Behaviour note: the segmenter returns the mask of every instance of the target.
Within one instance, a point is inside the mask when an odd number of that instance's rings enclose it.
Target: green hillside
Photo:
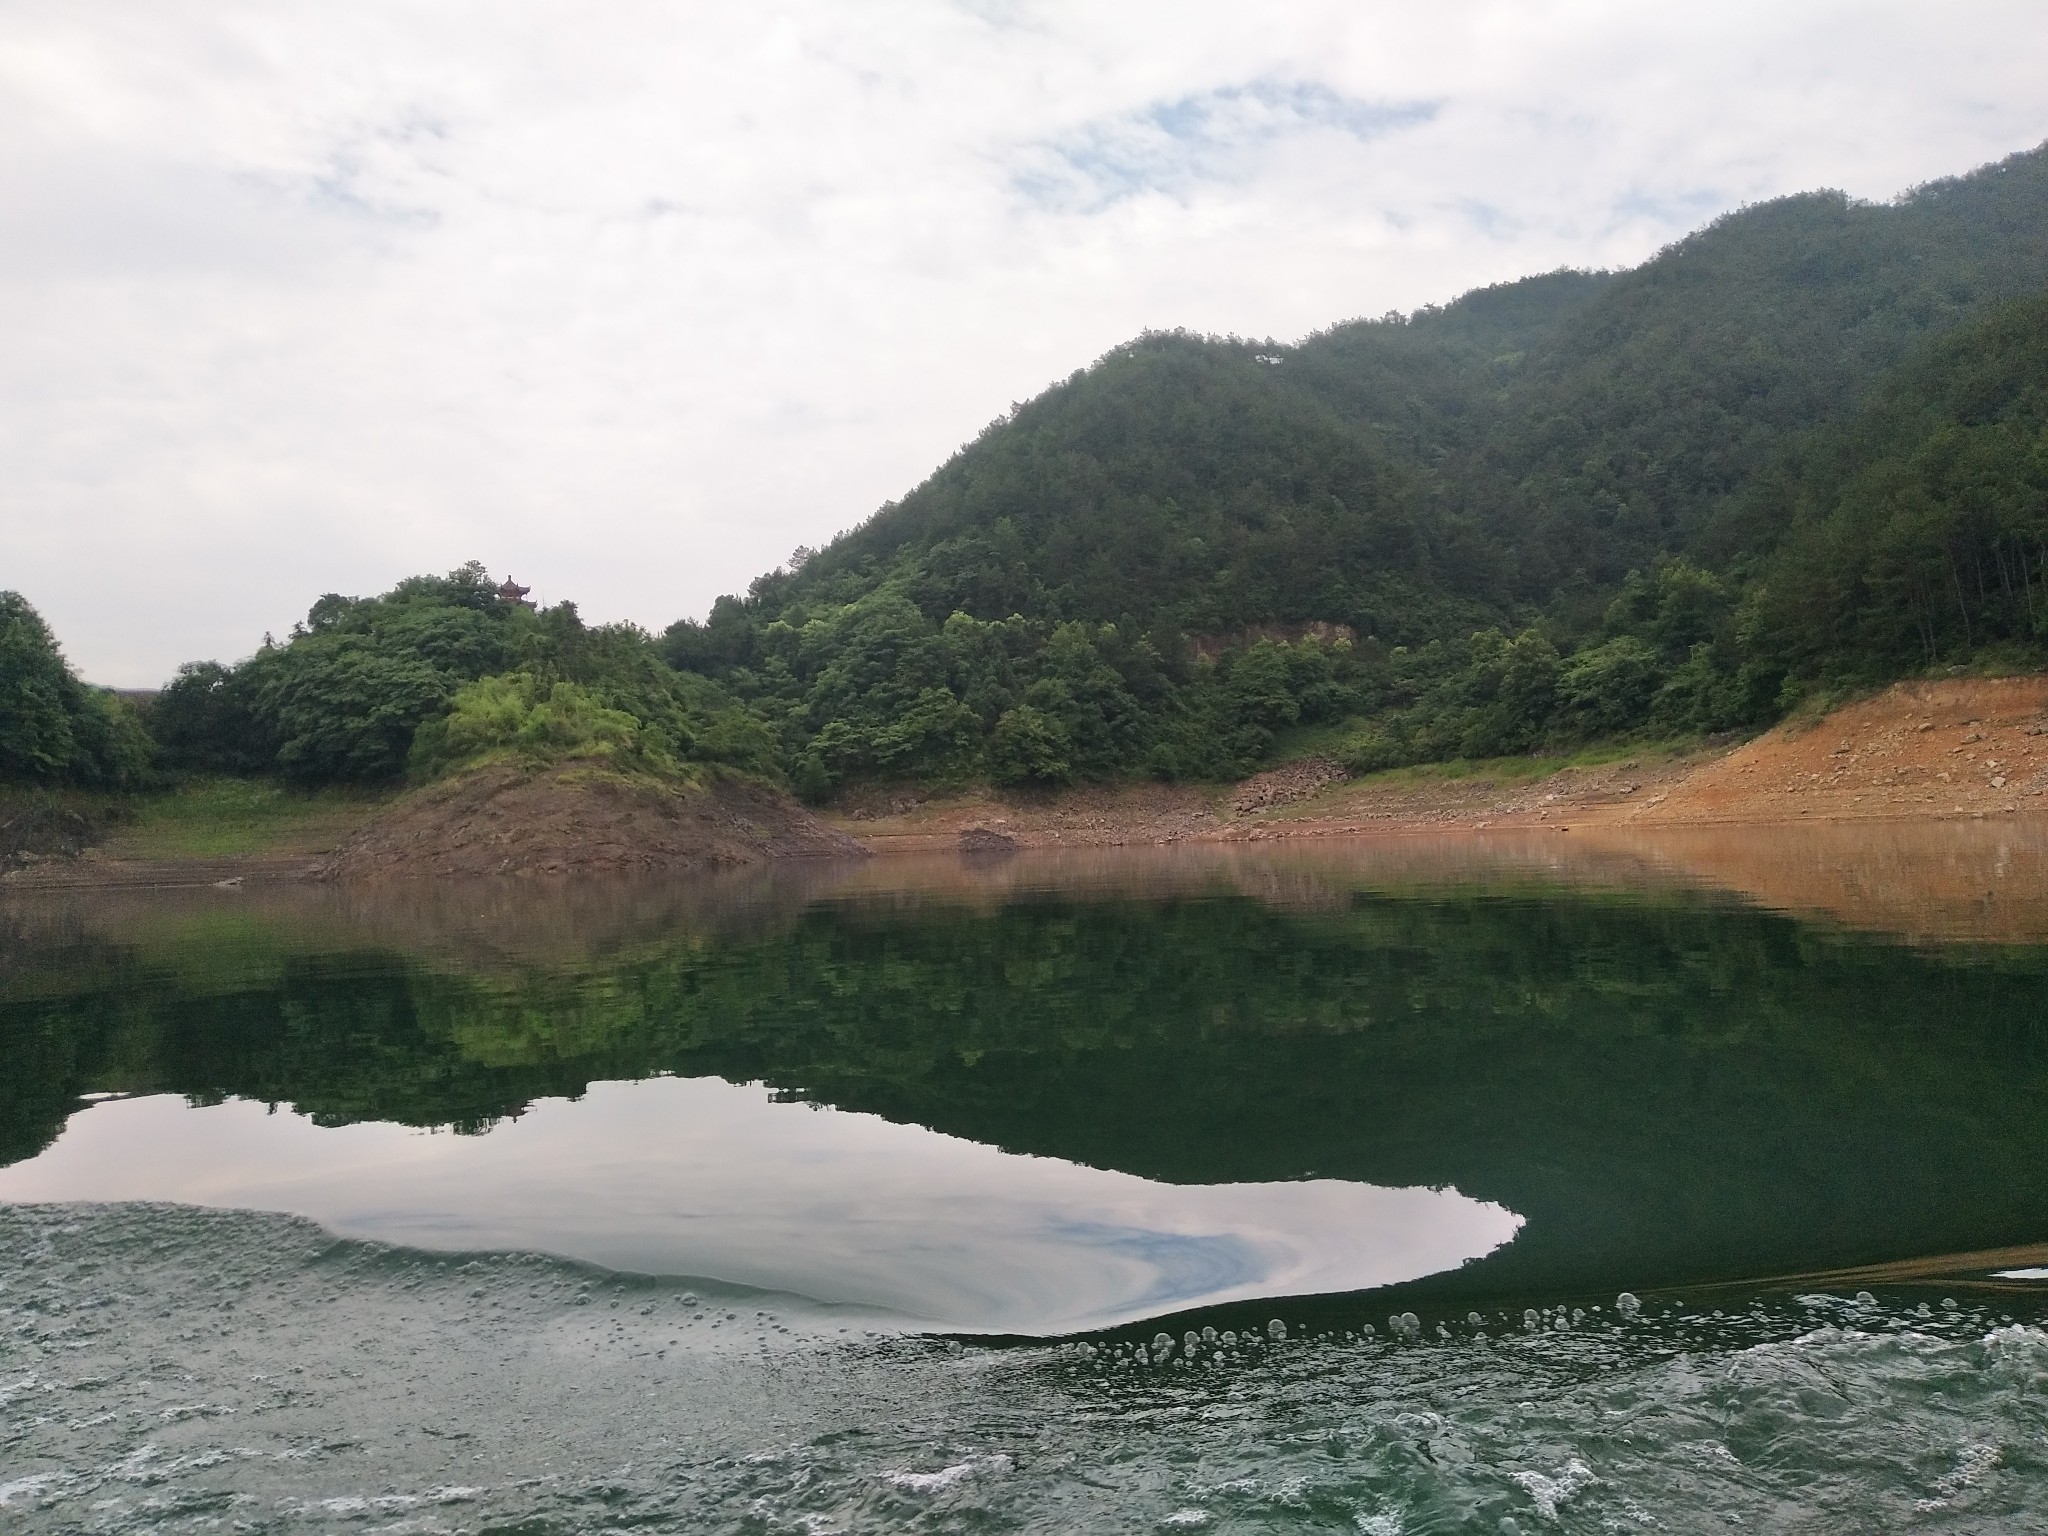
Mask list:
[[[1803,680],[1889,676],[2001,642],[2030,655],[2040,562],[2006,537],[1999,616],[1957,615],[1960,642],[1937,623],[1916,655],[1886,624],[1847,617],[1889,601],[1883,573],[1826,590],[1832,629],[1790,637],[1785,626],[1820,595],[1810,504],[1840,496],[1861,462],[1839,433],[1868,443],[1908,416],[1930,432],[1961,410],[1967,389],[1933,382],[1942,369],[2039,378],[2022,303],[2048,289],[2048,150],[2037,150],[1882,205],[1811,193],[1736,212],[1626,273],[1555,273],[1472,293],[1443,308],[1338,326],[1293,346],[1169,333],[1139,337],[995,423],[913,492],[812,556],[663,637],[670,662],[720,679],[774,724],[798,780],[813,791],[862,776],[1038,778],[1233,774],[1256,763],[1278,729],[1306,720],[1359,717],[1358,765],[1510,751],[1638,730],[1683,734],[1767,721]],[[1935,542],[1982,540],[1946,485],[1929,491]],[[1354,644],[1260,644],[1248,629],[1349,628]],[[2026,474],[2013,468],[2011,519],[2026,520]],[[2025,407],[1999,430],[2025,437]]]
[[[999,421],[917,489],[823,551],[792,580],[765,582],[747,608],[771,616],[796,603],[844,600],[916,565],[914,594],[930,616],[1164,617],[1198,630],[1282,618],[1354,620],[1389,639],[1413,639],[1443,600],[1544,604],[1579,574],[1610,585],[1657,555],[1694,549],[1718,506],[1771,460],[1787,436],[1841,415],[1923,340],[2048,283],[2048,151],[2036,151],[1880,206],[1814,193],[1733,213],[1628,273],[1556,273],[1470,294],[1441,309],[1338,326],[1295,346],[1148,334]],[[1417,586],[1415,611],[1392,594]]]

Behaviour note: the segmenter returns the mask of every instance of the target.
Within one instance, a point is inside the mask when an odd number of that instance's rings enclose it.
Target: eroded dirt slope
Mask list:
[[[1830,713],[1816,723],[1789,722],[1631,806],[1618,818],[1645,824],[1932,818],[2048,811],[2048,677],[1904,683]]]
[[[784,793],[723,775],[689,789],[574,767],[537,772],[500,766],[420,790],[396,802],[345,842],[323,868],[328,878],[541,874],[740,865],[768,858],[861,856],[862,844],[823,823]]]

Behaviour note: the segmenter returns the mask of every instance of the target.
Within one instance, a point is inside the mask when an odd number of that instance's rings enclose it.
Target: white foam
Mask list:
[[[1545,1520],[1557,1521],[1559,1506],[1598,1480],[1584,1462],[1573,1457],[1554,1478],[1528,1469],[1510,1473],[1510,1478],[1526,1491]]]
[[[6,1508],[20,1501],[28,1499],[45,1489],[63,1480],[63,1473],[40,1473],[0,1483],[0,1508]]]
[[[891,1470],[880,1474],[883,1481],[910,1492],[928,1495],[940,1492],[980,1475],[1008,1475],[1013,1466],[1010,1456],[999,1454],[990,1456],[968,1459],[935,1472],[925,1473]]]

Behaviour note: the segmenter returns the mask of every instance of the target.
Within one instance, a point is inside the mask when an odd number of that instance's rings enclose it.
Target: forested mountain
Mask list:
[[[1658,555],[1699,548],[1717,508],[1796,433],[1841,415],[1921,341],[2048,283],[2048,151],[2039,150],[1879,206],[1818,193],[1731,213],[1632,272],[1551,274],[1470,294],[1440,309],[1338,326],[1293,347],[1174,334],[1143,336],[1013,412],[906,497],[828,547],[791,579],[760,582],[749,610],[772,616],[799,602],[843,601],[916,564],[914,595],[930,617],[1165,618],[1199,631],[1285,618],[1345,620],[1391,641],[1422,638],[1439,602],[1472,601],[1504,617],[1518,604],[1545,604],[1579,575],[1611,586]]]
[[[1924,619],[1917,664],[1956,658],[1992,639],[2035,646],[2041,559],[2017,553],[2041,513],[2039,429],[2018,385],[2040,374],[2026,301],[2048,290],[2048,150],[2037,150],[1881,205],[1812,193],[1732,213],[1630,272],[1552,274],[1474,292],[1442,308],[1342,325],[1292,346],[1173,333],[1141,336],[996,422],[920,487],[814,555],[664,636],[670,661],[723,680],[775,725],[799,781],[814,791],[861,776],[1040,778],[1236,773],[1256,762],[1277,728],[1308,718],[1358,715],[1358,765],[1512,750],[1629,730],[1710,731],[1768,720],[1805,680],[1893,675],[1917,658],[1881,616],[1902,578],[1820,565],[1880,558],[1878,535],[1815,532],[1896,422],[1930,434],[1972,409],[1968,370],[2005,380],[2002,598],[1993,618]],[[1924,536],[1969,566],[1984,517],[1925,476]],[[1248,630],[1316,624],[1350,629],[1355,645],[1259,643]]]
[[[1810,688],[1877,681],[1938,665],[2039,665],[2048,646],[2048,146],[1878,205],[1815,192],[1733,212],[1628,272],[1557,272],[1470,293],[1440,308],[1339,325],[1292,345],[1164,332],[1141,336],[1002,417],[897,504],[659,638],[499,600],[478,567],[409,581],[377,599],[322,598],[295,635],[236,666],[188,666],[150,715],[166,765],[335,781],[430,773],[495,754],[596,754],[656,772],[707,760],[783,778],[814,797],[860,779],[1050,783],[1131,775],[1218,779],[1252,770],[1290,725],[1345,721],[1341,750],[1355,768],[1526,751],[1604,737],[1709,733],[1767,723]],[[11,775],[90,778],[89,753]],[[28,700],[53,672],[38,660],[15,691]]]

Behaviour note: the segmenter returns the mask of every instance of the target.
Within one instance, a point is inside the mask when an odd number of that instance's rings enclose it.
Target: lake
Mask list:
[[[47,893],[0,906],[0,1528],[40,1531],[1689,1530],[2048,1530],[2048,828],[2012,821],[1898,828],[1334,840],[797,865],[664,881]]]

